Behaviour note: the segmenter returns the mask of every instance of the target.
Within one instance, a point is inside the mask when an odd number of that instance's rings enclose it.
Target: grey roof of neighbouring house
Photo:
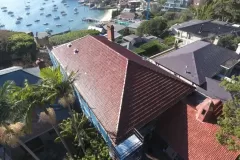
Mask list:
[[[205,78],[208,77],[212,77],[220,71],[222,70],[222,69],[221,65],[228,61],[232,60],[233,61],[238,60],[240,56],[233,51],[212,44],[207,42],[202,41],[199,41],[192,43],[183,47],[179,49],[162,56],[160,56],[153,58],[154,61],[159,64],[178,74],[196,84],[199,85],[203,84],[206,80]]]
[[[206,20],[201,22],[200,20],[193,20],[195,21],[186,22],[182,24],[177,25],[179,26],[175,26],[175,28],[177,27],[178,30],[184,31],[195,35],[199,37],[207,37],[217,35],[232,34],[230,33],[236,32],[234,33],[240,32],[240,27],[234,27],[233,24],[228,23],[226,22],[218,21]]]
[[[25,79],[27,79],[31,84],[35,84],[39,81],[39,77],[36,76],[23,70],[22,67],[18,67],[14,66],[15,67],[11,67],[6,69],[0,70],[0,86],[2,86],[6,81],[10,80],[15,82],[17,84],[15,85],[22,86],[23,84]]]
[[[27,68],[23,69],[24,71],[29,73],[35,76],[40,77],[40,71],[39,67],[33,67],[31,68]]]
[[[220,81],[210,78],[206,77],[206,84],[202,87],[204,88],[198,87],[197,86],[196,90],[212,98],[216,98],[222,100],[222,101],[226,101],[232,99],[231,94],[224,89],[224,88],[220,86]]]
[[[109,23],[114,26],[114,31],[117,32],[118,32],[126,28],[126,26],[117,24]],[[107,25],[104,25],[103,27],[106,31],[107,29]],[[108,23],[108,25],[109,25],[109,24]]]
[[[139,21],[139,22],[132,23],[127,27],[134,29],[136,29],[140,26],[143,21]]]
[[[132,34],[133,35],[124,36],[123,39],[124,40],[128,42],[131,42],[132,45],[134,45],[138,43],[141,43],[145,41],[144,39],[136,35]]]

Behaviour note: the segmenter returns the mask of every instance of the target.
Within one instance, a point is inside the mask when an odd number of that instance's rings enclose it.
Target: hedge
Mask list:
[[[162,51],[166,50],[169,47],[164,44],[158,42],[160,41],[156,40],[152,40],[154,41],[151,41],[142,45],[138,48],[134,50],[134,52],[140,55],[149,56],[151,56]]]
[[[168,46],[171,47],[174,45],[175,41],[175,37],[174,36],[170,36],[165,38],[163,43]]]
[[[132,51],[135,53],[140,55],[144,55],[145,54],[145,50],[140,48],[136,48]]]
[[[93,30],[80,30],[78,31],[73,31],[60,35],[56,35],[49,38],[49,41],[50,45],[54,46],[66,43],[74,40],[85,36],[88,35],[99,35],[99,31]]]

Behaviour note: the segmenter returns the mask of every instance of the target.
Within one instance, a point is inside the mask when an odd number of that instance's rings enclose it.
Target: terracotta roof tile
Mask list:
[[[68,71],[79,71],[79,76],[76,82],[76,86],[83,97],[92,109],[98,119],[105,129],[113,137],[111,138],[115,141],[117,137],[117,143],[122,140],[126,135],[130,133],[133,127],[141,127],[163,112],[169,107],[187,94],[191,92],[193,88],[186,84],[178,80],[174,77],[161,69],[119,45],[109,41],[105,37],[97,36],[88,36],[71,42],[73,47],[68,48],[67,44],[56,47],[52,51],[62,66],[67,68]],[[75,48],[79,49],[79,53],[73,54]]]
[[[158,125],[156,129],[158,134],[164,139],[165,139],[170,146],[186,160],[235,160],[239,154],[238,152],[228,151],[227,148],[219,144],[216,139],[215,136],[218,127],[216,124],[208,123],[203,123],[197,120],[196,119],[196,110],[192,107],[183,103],[179,103],[161,115]]]

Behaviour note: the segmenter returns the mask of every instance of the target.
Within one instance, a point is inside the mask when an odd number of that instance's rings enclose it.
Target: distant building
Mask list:
[[[177,11],[175,10],[180,11],[186,9],[189,3],[188,0],[167,0],[163,6],[162,7],[163,9],[161,10],[166,11]]]
[[[130,20],[134,20],[136,17],[135,13],[129,12],[122,12],[118,17],[118,19],[123,20],[128,20],[126,21]]]
[[[196,41],[208,38],[208,39],[213,38],[213,40],[216,36],[220,36],[228,34],[235,34],[240,35],[240,25],[228,23],[226,22],[217,21],[209,20],[193,20],[179,24],[177,24],[171,27],[172,32],[175,33],[176,41],[178,42],[182,42],[183,45],[189,44]]]
[[[138,7],[139,9],[142,3],[141,0],[129,0],[128,3],[128,7],[129,9],[130,7],[131,11],[135,11]]]

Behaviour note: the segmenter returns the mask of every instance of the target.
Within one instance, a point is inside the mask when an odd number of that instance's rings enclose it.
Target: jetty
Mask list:
[[[87,22],[101,22],[97,19],[91,18],[83,18],[82,21]]]

